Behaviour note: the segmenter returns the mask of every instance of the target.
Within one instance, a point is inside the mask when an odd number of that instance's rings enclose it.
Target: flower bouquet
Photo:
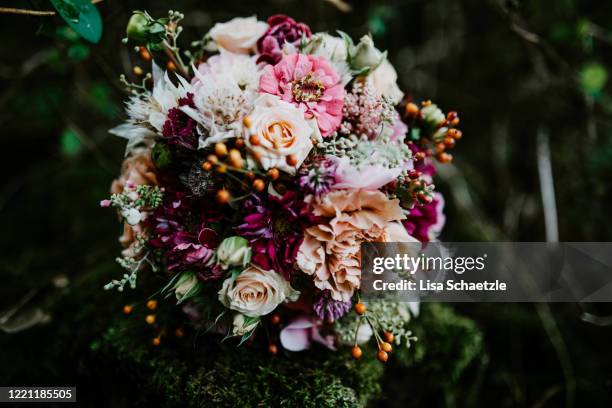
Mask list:
[[[360,245],[364,242],[427,242],[436,238],[444,223],[442,196],[433,189],[434,162],[448,163],[453,157],[447,152],[462,136],[456,111],[445,114],[429,100],[417,104],[399,90],[396,71],[368,35],[355,42],[346,34],[312,33],[308,26],[281,14],[262,22],[251,16],[217,24],[187,51],[178,47],[183,14],[171,11],[166,18],[155,19],[145,12],[135,12],[129,22],[126,41],[152,71],[134,65],[131,79],[121,77],[131,95],[126,105],[127,121],[110,132],[128,140],[120,177],[112,183],[110,199],[101,201],[103,207],[115,207],[124,225],[120,241],[124,248],[118,263],[126,270],[121,278],[110,281],[105,289],[135,288],[137,280],[153,276],[164,278],[158,297],[178,304],[194,327],[236,338],[238,344],[263,345],[272,353],[305,350],[315,342],[332,349],[351,345],[354,359],[363,355],[360,345],[374,338],[380,360],[385,362],[394,346],[411,344],[410,318],[418,314],[418,303],[360,302]],[[152,344],[159,345],[168,331],[160,327]],[[147,307],[155,310],[158,300],[149,300]],[[156,326],[154,313],[145,320]]]

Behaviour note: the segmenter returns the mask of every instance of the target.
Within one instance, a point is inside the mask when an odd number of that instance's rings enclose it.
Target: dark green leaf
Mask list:
[[[96,7],[88,0],[50,0],[57,11],[73,30],[83,38],[91,42],[96,43],[100,40],[102,33],[102,21],[99,13]]]

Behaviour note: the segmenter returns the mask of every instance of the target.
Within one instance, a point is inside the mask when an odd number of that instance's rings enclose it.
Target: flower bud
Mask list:
[[[200,283],[196,276],[193,272],[183,272],[175,284],[173,289],[176,297],[179,303],[180,303],[198,294],[200,290]]]
[[[259,323],[259,318],[246,317],[242,313],[237,313],[234,317],[233,322],[233,326],[232,333],[237,336],[241,336],[250,332],[256,328]]]
[[[135,12],[131,17],[128,23],[126,30],[127,38],[132,41],[138,44],[142,44],[147,40],[148,28],[148,19],[143,13],[139,12]]]
[[[429,104],[421,109],[421,113],[425,122],[429,125],[435,127],[439,126],[445,122],[446,118],[443,112],[434,104]]]
[[[377,66],[384,60],[385,54],[376,48],[370,35],[365,35],[360,40],[353,50],[351,62],[351,67],[356,70],[360,70],[366,68],[374,69]]]
[[[129,208],[122,211],[122,215],[128,224],[132,226],[137,225],[142,219],[142,215],[138,209],[134,208]]]
[[[223,240],[217,250],[217,260],[223,269],[227,269],[232,266],[246,266],[250,261],[252,253],[251,249],[248,244],[248,242],[245,238],[237,236],[233,236]]]

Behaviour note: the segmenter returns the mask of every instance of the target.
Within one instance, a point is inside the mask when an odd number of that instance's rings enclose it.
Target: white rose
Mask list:
[[[222,267],[223,269],[227,269],[231,266],[246,266],[250,261],[252,253],[251,249],[248,244],[248,242],[245,238],[236,236],[226,238],[222,241],[217,250],[217,258],[218,262]]]
[[[209,32],[209,36],[213,39],[218,46],[234,53],[248,53],[255,48],[258,39],[263,36],[268,28],[267,23],[258,21],[254,15],[250,17],[244,18],[238,17],[224,23],[216,23]]]
[[[287,281],[280,275],[273,271],[265,271],[255,266],[250,266],[237,276],[228,278],[224,281],[221,289],[218,293],[220,302],[225,306],[231,309],[250,317],[255,317],[265,315],[271,312],[280,304],[287,301],[296,301],[300,293],[293,289]]]
[[[138,209],[134,208],[130,208],[122,211],[122,215],[129,225],[134,226],[138,224],[142,219],[142,215]]]
[[[395,104],[399,103],[403,97],[403,93],[399,88],[397,84],[397,73],[389,61],[385,59],[382,63],[367,76],[367,79],[378,93],[382,96],[386,97],[389,101]]]
[[[264,94],[255,101],[255,108],[249,116],[251,123],[249,131],[258,138],[255,146],[248,137],[245,141],[255,157],[264,169],[277,168],[290,174],[294,174],[313,148],[311,138],[314,134],[313,127],[305,120],[303,112],[290,103],[283,101],[275,95]],[[288,155],[294,155],[296,159],[296,166],[290,166],[287,162]]]

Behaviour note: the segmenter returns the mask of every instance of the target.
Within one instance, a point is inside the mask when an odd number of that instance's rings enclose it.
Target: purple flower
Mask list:
[[[315,160],[311,165],[302,167],[299,175],[298,182],[305,195],[312,194],[316,196],[322,195],[330,191],[335,182],[337,174],[337,163],[331,160],[322,158],[324,159]]]
[[[439,233],[444,225],[445,221],[445,217],[442,211],[444,206],[444,201],[441,194],[436,193],[430,203],[423,205],[415,205],[410,211],[407,217],[402,223],[409,234],[423,243],[427,243]]]
[[[258,40],[257,45],[260,55],[257,62],[265,62],[271,64],[277,63],[282,58],[282,49],[285,43],[293,45],[298,45],[304,36],[306,38],[311,38],[311,31],[309,27],[303,23],[299,23],[286,15],[278,14],[268,18],[267,22],[269,27],[265,34]]]
[[[187,97],[178,99],[178,106],[169,110],[166,121],[163,126],[162,135],[167,139],[169,144],[174,144],[179,145],[191,150],[195,149],[198,144],[198,138],[195,131],[196,129],[196,121],[194,120],[181,110],[180,107],[185,106],[196,107],[193,100],[195,94],[191,93],[187,93]]]
[[[351,302],[349,301],[345,302],[332,299],[331,294],[328,289],[317,294],[313,305],[313,309],[316,315],[321,319],[329,322],[333,322],[346,314],[351,309]]]
[[[265,199],[259,196],[253,195],[245,204],[245,209],[248,214],[243,218],[243,223],[236,228],[237,233],[249,240],[253,253],[251,262],[265,270],[274,270],[289,279],[293,270],[298,251],[303,239],[303,232],[306,227],[313,225],[316,219],[310,212],[306,203],[297,197],[296,192],[288,191],[281,197],[270,195]]]

